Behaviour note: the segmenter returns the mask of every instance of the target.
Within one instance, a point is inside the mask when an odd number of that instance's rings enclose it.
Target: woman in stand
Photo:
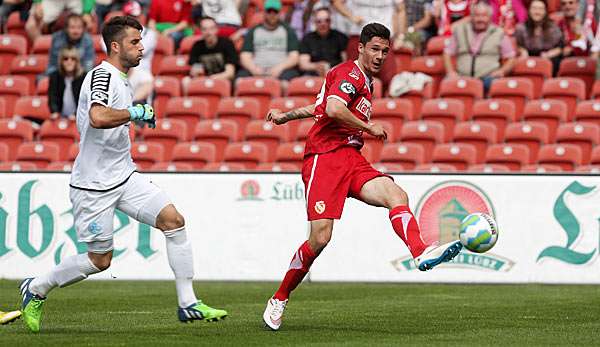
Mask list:
[[[60,117],[65,117],[71,120],[75,120],[75,115],[81,88],[85,75],[80,62],[80,54],[77,48],[71,47],[64,47],[59,53],[59,68],[49,76],[48,103],[51,114],[51,119],[56,119]]]

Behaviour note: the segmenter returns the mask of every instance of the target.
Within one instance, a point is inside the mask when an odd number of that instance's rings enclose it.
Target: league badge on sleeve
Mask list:
[[[347,94],[352,94],[356,93],[356,90],[354,86],[349,82],[345,80],[343,80],[340,85],[339,87],[340,91],[341,91]]]

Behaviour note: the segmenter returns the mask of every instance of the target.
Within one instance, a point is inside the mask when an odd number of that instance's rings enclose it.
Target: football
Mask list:
[[[498,229],[495,220],[489,215],[482,213],[471,213],[462,220],[459,233],[459,238],[464,247],[473,252],[480,253],[488,251],[496,244],[498,236]]]

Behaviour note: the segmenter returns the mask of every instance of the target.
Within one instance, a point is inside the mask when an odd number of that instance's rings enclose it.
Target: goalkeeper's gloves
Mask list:
[[[147,104],[142,105],[138,104],[139,105],[132,106],[127,109],[130,114],[130,120],[136,122],[136,124],[143,122],[142,124],[148,124],[150,128],[156,128],[156,120],[153,108]]]

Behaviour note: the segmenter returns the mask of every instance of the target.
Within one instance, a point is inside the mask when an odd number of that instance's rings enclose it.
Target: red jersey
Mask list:
[[[151,3],[148,17],[154,20],[158,23],[178,23],[184,20],[191,24],[191,16],[192,6],[190,1],[180,0],[152,0]]]
[[[327,74],[321,90],[317,97],[314,114],[315,122],[309,132],[306,144],[305,155],[324,153],[329,152],[341,146],[353,146],[360,149],[363,145],[362,131],[343,126],[334,119],[330,118],[326,113],[326,107],[329,99],[334,98],[343,102],[354,116],[368,124],[371,114],[372,82],[359,67],[357,61],[348,61],[333,68]]]

